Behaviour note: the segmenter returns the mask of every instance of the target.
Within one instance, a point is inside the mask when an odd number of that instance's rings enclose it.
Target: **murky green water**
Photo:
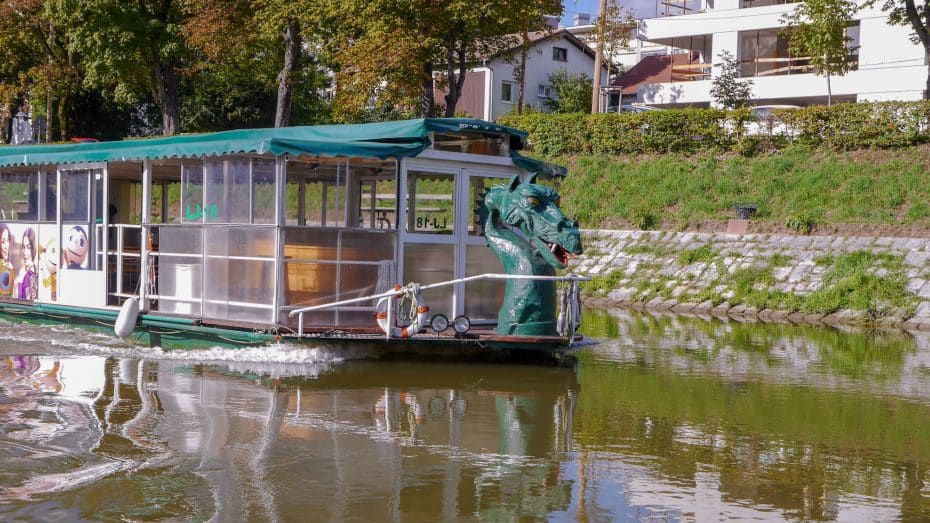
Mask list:
[[[371,355],[359,350],[283,347],[170,354],[122,346],[114,340],[69,330],[4,325],[7,336],[0,343],[0,520],[248,520],[252,521],[621,520],[924,520],[930,518],[930,338],[905,334],[849,333],[821,328],[664,318],[626,313],[587,315],[585,328],[605,341],[582,352],[576,369],[522,365],[385,362],[356,359]]]

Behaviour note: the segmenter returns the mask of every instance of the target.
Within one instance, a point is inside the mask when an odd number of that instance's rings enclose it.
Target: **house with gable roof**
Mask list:
[[[548,32],[538,32],[530,33],[531,46],[528,54],[525,78],[524,106],[546,110],[545,101],[556,96],[548,79],[549,75],[558,70],[564,70],[572,74],[584,73],[593,78],[595,53],[591,48],[569,31],[564,29]],[[466,76],[461,96],[456,107],[456,114],[492,121],[516,109],[520,86],[516,73],[520,58],[520,48],[518,45],[483,60],[470,69]],[[437,87],[434,94],[437,102],[442,104],[445,91]],[[607,85],[606,66],[602,71],[602,87]]]

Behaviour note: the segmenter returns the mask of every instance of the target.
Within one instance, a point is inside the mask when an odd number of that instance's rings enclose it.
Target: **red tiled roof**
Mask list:
[[[672,81],[672,67],[697,62],[698,58],[697,53],[679,53],[681,54],[647,56],[628,71],[612,82],[612,87],[621,87],[621,94],[636,94],[639,85],[651,83],[668,82]]]

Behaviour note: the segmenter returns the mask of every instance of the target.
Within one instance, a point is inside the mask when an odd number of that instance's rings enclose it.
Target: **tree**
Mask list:
[[[547,76],[555,94],[554,98],[546,99],[545,104],[550,111],[557,113],[572,113],[589,112],[591,108],[592,88],[592,79],[586,73],[573,74],[561,69],[559,69]]]
[[[849,0],[806,0],[797,4],[796,9],[782,16],[782,21],[788,25],[789,48],[791,53],[800,56],[808,56],[817,74],[825,75],[827,83],[828,105],[832,104],[831,75],[842,75],[849,71],[850,65],[848,44],[850,40],[846,33],[846,28],[850,25],[857,8],[856,4]]]
[[[513,32],[518,35],[518,59],[511,56],[508,61],[514,65],[513,74],[518,86],[516,108],[517,114],[522,114],[525,104],[526,80],[526,69],[530,58],[529,53],[533,43],[536,33],[550,34],[553,30],[545,21],[545,15],[552,14],[554,7],[547,2],[517,2],[513,14]]]
[[[882,9],[889,13],[889,23],[896,25],[909,26],[914,32],[911,38],[914,43],[919,43],[923,46],[926,57],[930,61],[930,5],[926,2],[917,5],[914,0],[883,0]],[[930,99],[930,71],[929,69],[924,92],[924,99]],[[876,4],[879,0],[871,0],[864,5],[869,6]]]
[[[713,79],[710,93],[715,102],[726,108],[734,108],[746,105],[751,96],[753,81],[740,78],[740,64],[730,52],[722,51],[718,56],[721,62],[715,65],[721,68],[719,74]]]
[[[0,89],[4,94],[0,114],[12,113],[14,100],[30,101],[32,115],[46,114],[46,141],[52,141],[55,129],[54,122],[57,113],[59,137],[64,141],[68,138],[69,118],[72,97],[77,93],[80,83],[80,75],[74,55],[67,48],[67,36],[61,28],[63,24],[58,3],[46,0],[8,0],[0,5]]]
[[[633,12],[626,9],[620,4],[619,0],[602,0],[600,14],[596,20],[593,33],[596,39],[598,52],[601,52],[601,63],[606,64],[608,84],[610,80],[614,54],[619,50],[628,46],[630,38],[636,26]],[[592,89],[592,110],[600,111],[600,72],[601,66],[596,64],[595,79]]]
[[[116,0],[62,0],[67,17],[67,30],[71,50],[80,54],[85,71],[84,84],[89,87],[108,89],[116,100],[128,104],[137,104],[149,96],[161,113],[163,135],[172,135],[180,132],[180,96],[182,72],[187,65],[188,48],[182,34],[185,14],[180,0],[138,0],[131,2]]]
[[[507,48],[508,34],[526,29],[528,6],[549,5],[557,12],[561,13],[561,3],[553,0],[517,0],[495,1],[447,0],[441,3],[430,0],[415,0],[404,2],[389,0],[349,0],[338,4],[340,11],[336,41],[323,44],[333,49],[331,55],[336,66],[336,109],[343,119],[357,117],[373,104],[415,106],[420,116],[434,116],[436,111],[434,89],[438,86],[445,89],[444,103],[446,116],[454,115],[469,67],[481,58],[495,55]],[[437,81],[434,73],[441,70],[442,74]]]

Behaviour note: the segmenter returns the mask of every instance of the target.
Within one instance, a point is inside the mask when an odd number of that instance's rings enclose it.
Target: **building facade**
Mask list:
[[[653,43],[691,51],[692,60],[672,66],[667,81],[639,84],[636,95],[638,102],[664,107],[713,105],[710,93],[712,80],[719,71],[720,54],[726,50],[740,61],[743,76],[753,80],[752,105],[777,104],[807,105],[825,103],[827,96],[826,78],[815,74],[806,57],[791,56],[782,18],[797,5],[780,0],[700,0],[700,5],[677,16],[667,16],[641,20],[639,30],[641,37]],[[909,27],[888,25],[888,14],[876,6],[861,8],[847,32],[851,70],[843,76],[833,76],[831,80],[833,101],[864,101],[909,100],[922,98],[927,78],[927,60],[922,46],[911,41]]]
[[[594,76],[594,51],[565,29],[549,33],[535,33],[531,35],[531,44],[528,55],[525,78],[524,106],[546,111],[546,101],[556,96],[548,76],[561,69],[571,74],[586,74],[589,78]],[[467,73],[461,96],[456,107],[456,114],[493,121],[503,115],[515,110],[519,99],[520,86],[517,75],[520,59],[519,49],[515,48],[486,59],[482,65],[474,67]],[[437,89],[435,95],[437,103],[443,103],[444,90]],[[602,85],[607,85],[608,79],[604,68],[602,75]]]

